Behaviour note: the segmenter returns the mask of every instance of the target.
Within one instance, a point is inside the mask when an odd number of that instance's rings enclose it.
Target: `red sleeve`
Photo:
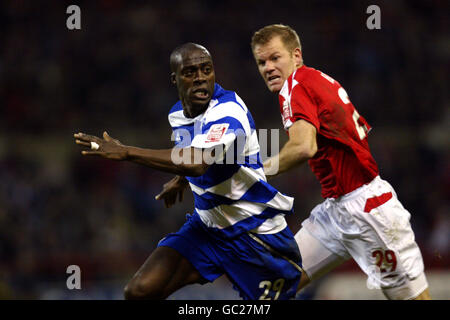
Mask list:
[[[317,107],[313,101],[308,93],[302,85],[298,84],[292,89],[292,92],[290,102],[290,106],[291,110],[290,114],[292,123],[300,119],[303,119],[309,122],[316,127],[318,131],[320,127],[320,122],[318,116]]]

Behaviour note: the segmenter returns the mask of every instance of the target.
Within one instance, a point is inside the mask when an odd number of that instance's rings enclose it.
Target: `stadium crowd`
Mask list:
[[[447,1],[381,1],[381,30],[367,30],[366,2],[318,1],[301,5],[296,1],[283,1],[282,7],[263,1],[170,1],[154,1],[144,4],[117,1],[80,1],[82,30],[69,31],[66,27],[66,3],[62,1],[4,1],[0,3],[0,210],[0,298],[19,298],[42,299],[53,287],[65,287],[67,265],[75,264],[81,267],[84,287],[125,279],[129,279],[163,236],[178,229],[194,206],[188,191],[183,203],[170,209],[154,199],[170,176],[137,165],[81,157],[80,150],[73,142],[73,134],[80,131],[101,134],[104,130],[124,143],[145,147],[166,148],[171,146],[167,111],[177,100],[176,88],[169,82],[169,54],[178,45],[191,41],[206,45],[214,57],[217,80],[224,88],[237,91],[252,111],[257,127],[262,129],[281,128],[277,99],[268,93],[259,77],[249,44],[253,32],[266,24],[282,22],[291,26],[300,33],[305,64],[323,71],[341,82],[358,110],[374,128],[369,137],[373,154],[384,176],[397,190],[399,199],[412,214],[411,222],[424,257],[426,271],[433,268],[450,269],[450,98],[448,89],[450,64],[449,5]],[[295,232],[316,203],[320,202],[320,187],[307,167],[301,167],[297,173],[278,177],[272,181],[279,190],[296,198],[295,215],[287,220]],[[287,136],[281,131],[280,138],[284,142]]]

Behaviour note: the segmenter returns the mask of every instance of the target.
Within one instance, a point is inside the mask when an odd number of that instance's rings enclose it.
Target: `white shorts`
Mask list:
[[[415,241],[414,236],[410,223],[410,214],[400,203],[394,190],[390,184],[377,176],[373,181],[337,199],[328,198],[312,210],[310,217],[303,222],[303,226],[295,237],[301,252],[303,268],[310,279],[314,280],[335,268],[348,259],[353,258],[364,272],[368,275],[368,284],[381,288],[386,296],[391,299],[408,299],[415,298],[427,288],[428,284],[424,272],[424,266],[421,252]]]

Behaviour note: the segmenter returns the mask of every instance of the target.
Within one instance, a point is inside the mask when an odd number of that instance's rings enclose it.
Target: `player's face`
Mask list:
[[[202,50],[194,50],[184,55],[176,73],[176,82],[180,98],[183,104],[188,110],[189,116],[195,116],[203,112],[209,103],[214,92],[215,76],[212,59],[208,53]]]
[[[285,81],[296,69],[302,65],[301,49],[297,48],[291,52],[287,49],[279,36],[275,36],[267,43],[263,45],[256,45],[253,52],[259,71],[265,82],[268,88],[271,92],[278,93],[282,88]]]

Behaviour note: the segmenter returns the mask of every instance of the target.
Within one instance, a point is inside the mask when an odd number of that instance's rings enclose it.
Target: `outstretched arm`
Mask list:
[[[123,145],[119,140],[111,138],[106,132],[103,132],[103,139],[95,136],[82,133],[73,134],[77,144],[90,148],[92,150],[83,150],[82,155],[95,155],[114,160],[126,160],[141,164],[158,170],[184,176],[199,176],[204,174],[213,161],[214,153],[209,150],[204,150],[191,147],[187,148],[177,148],[157,150],[153,149],[147,149]]]
[[[315,155],[317,151],[316,128],[310,123],[302,119],[300,119],[293,124],[289,129],[289,140],[283,147],[279,154],[268,159],[264,163],[264,171],[267,177],[272,177],[289,170],[304,163]]]

